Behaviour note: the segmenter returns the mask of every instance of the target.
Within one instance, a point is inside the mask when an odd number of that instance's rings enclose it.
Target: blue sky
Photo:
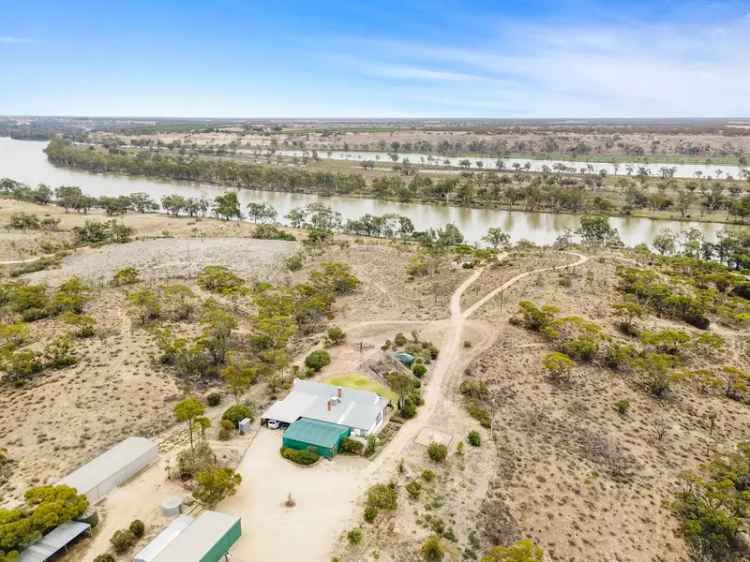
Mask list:
[[[750,117],[750,1],[683,2],[655,0],[476,2],[433,1],[265,2],[230,0],[201,1],[181,0],[103,2],[0,0],[0,114],[256,117]]]

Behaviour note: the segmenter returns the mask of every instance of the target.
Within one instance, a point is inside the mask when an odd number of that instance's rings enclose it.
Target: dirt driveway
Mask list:
[[[322,459],[313,467],[300,467],[282,458],[280,452],[282,432],[261,428],[237,469],[244,479],[236,495],[222,502],[220,511],[241,516],[243,531],[240,541],[232,548],[231,557],[233,562],[255,562],[275,560],[281,562],[327,560],[331,549],[341,531],[341,520],[347,520],[363,490],[361,474],[369,463],[364,458],[339,455],[331,461]],[[291,492],[297,507],[287,509],[285,502]]]

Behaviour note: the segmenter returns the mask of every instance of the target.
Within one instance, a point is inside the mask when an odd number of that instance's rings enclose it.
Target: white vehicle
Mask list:
[[[267,425],[268,428],[274,430],[278,429],[281,427],[281,423],[279,421],[271,419],[272,420],[268,420]]]

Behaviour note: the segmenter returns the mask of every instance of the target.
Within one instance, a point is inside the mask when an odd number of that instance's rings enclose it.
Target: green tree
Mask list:
[[[221,377],[229,387],[235,399],[236,403],[239,403],[241,398],[258,378],[258,369],[252,366],[244,364],[231,363],[221,371]]]
[[[580,237],[583,244],[596,247],[609,246],[621,246],[622,244],[617,230],[610,225],[607,217],[601,216],[583,216],[580,220],[580,227],[574,232]]]
[[[391,388],[398,394],[399,398],[398,405],[399,409],[403,408],[405,399],[415,388],[415,381],[411,376],[398,372],[391,372],[386,374],[385,378]]]
[[[487,234],[481,239],[489,244],[496,250],[500,247],[507,247],[510,243],[510,234],[505,233],[502,229],[495,227],[489,228]]]
[[[190,442],[191,451],[194,455],[195,450],[194,445],[194,432],[197,426],[203,427],[205,423],[208,419],[204,417],[205,411],[205,407],[196,397],[187,397],[176,405],[174,409],[175,417],[178,422],[187,424]]]
[[[666,229],[659,232],[654,238],[652,243],[654,247],[662,256],[674,254],[676,250],[677,236],[671,231]]]
[[[215,197],[213,208],[214,213],[219,217],[225,220],[229,220],[233,218],[240,220],[242,217],[239,200],[236,192],[227,192],[222,195]]]
[[[242,476],[230,468],[213,466],[204,469],[200,471],[195,475],[196,485],[193,491],[193,497],[204,506],[210,509],[214,507],[221,501],[227,497],[234,495],[242,480]]]
[[[267,203],[260,203],[250,202],[247,206],[249,218],[255,223],[272,222],[277,218],[277,212],[274,207]]]

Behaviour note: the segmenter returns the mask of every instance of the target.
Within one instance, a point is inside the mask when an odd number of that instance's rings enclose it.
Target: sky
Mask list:
[[[230,0],[124,0],[116,2],[0,0],[0,115],[53,115],[290,118],[419,118],[750,117],[750,1],[583,0],[473,1],[291,1],[265,2]]]

